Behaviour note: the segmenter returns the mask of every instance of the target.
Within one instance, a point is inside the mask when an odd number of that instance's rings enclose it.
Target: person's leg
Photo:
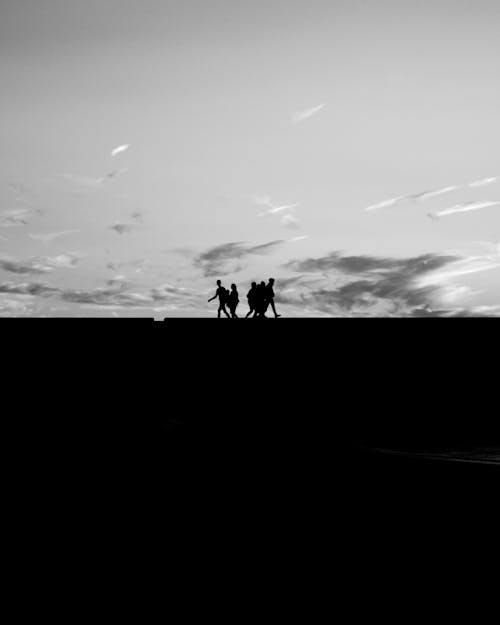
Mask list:
[[[220,305],[218,309],[218,313],[217,317],[220,318],[221,314],[221,308]]]
[[[275,307],[274,300],[271,300],[270,303],[271,306],[274,314],[276,318],[282,316],[278,314],[277,313]]]
[[[225,307],[225,306],[224,304],[222,308],[223,310],[223,311],[228,319],[229,317],[230,319],[230,316]]]
[[[250,307],[250,309],[245,318],[247,318],[253,313],[251,312],[255,313],[255,311],[253,307]]]

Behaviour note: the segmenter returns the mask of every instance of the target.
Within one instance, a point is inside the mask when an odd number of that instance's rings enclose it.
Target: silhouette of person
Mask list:
[[[274,301],[275,294],[274,293],[273,286],[275,281],[274,278],[270,278],[268,283],[265,287],[266,297],[266,311],[269,305],[270,305],[273,311],[275,318],[282,316],[276,312]]]
[[[265,314],[267,306],[266,297],[266,286],[264,281],[262,281],[256,286],[255,299],[255,308],[256,312],[255,316],[260,317],[267,318]]]
[[[252,282],[251,287],[247,294],[247,298],[248,302],[249,310],[245,318],[248,318],[253,312],[253,317],[255,317],[257,311],[256,310],[257,285],[256,282]]]
[[[236,314],[236,307],[238,306],[239,300],[238,292],[235,284],[231,284],[231,290],[228,294],[227,301],[229,309],[231,313],[231,318],[239,318]]]
[[[221,310],[229,319],[230,317],[225,307],[226,302],[227,298],[227,291],[221,284],[221,280],[217,280],[217,287],[216,294],[211,298],[207,301],[209,302],[218,297],[219,299],[218,318],[220,318]]]

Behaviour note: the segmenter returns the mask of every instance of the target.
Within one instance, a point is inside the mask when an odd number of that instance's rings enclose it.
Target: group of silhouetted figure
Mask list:
[[[251,283],[251,287],[247,294],[249,310],[245,317],[256,317],[267,318],[265,314],[270,306],[276,318],[281,316],[276,311],[274,301],[275,294],[273,288],[275,280],[271,277],[267,284],[262,280],[258,285],[255,281]],[[222,286],[221,280],[217,280],[217,289],[215,295],[207,301],[209,302],[217,298],[219,299],[218,318],[220,318],[222,312],[229,318],[237,318],[236,309],[239,303],[239,297],[236,284],[231,284],[231,291]],[[226,305],[229,310],[227,312]]]

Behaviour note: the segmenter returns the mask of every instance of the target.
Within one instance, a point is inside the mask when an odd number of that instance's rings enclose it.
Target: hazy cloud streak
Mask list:
[[[51,233],[29,233],[28,236],[33,239],[41,241],[43,244],[47,244],[53,241],[58,238],[74,233],[80,232],[80,230],[75,229],[71,230],[64,231]]]
[[[488,207],[494,206],[500,204],[500,201],[477,201],[475,202],[468,202],[461,204],[456,205],[452,207],[442,210],[435,212],[429,216],[439,217],[455,213],[465,212],[477,210]]]
[[[124,144],[114,148],[111,152],[111,156],[113,157],[127,150],[130,146],[130,144]]]
[[[292,123],[297,124],[305,120],[310,118],[315,115],[327,105],[324,103],[317,106],[304,110],[296,112],[292,115]]]
[[[471,183],[470,182],[468,186],[472,188],[480,187],[495,183],[499,178],[498,176],[494,176],[496,177],[491,177],[478,180]]]

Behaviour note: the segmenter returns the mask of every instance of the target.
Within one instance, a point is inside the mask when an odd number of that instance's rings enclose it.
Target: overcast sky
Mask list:
[[[213,315],[217,305],[207,303],[218,277],[239,287],[242,313],[250,280],[276,278],[282,314],[313,316],[356,314],[419,314],[455,310],[500,313],[500,203],[500,118],[500,4],[495,0],[363,0],[85,0],[1,0],[0,19],[0,315]],[[389,198],[442,190],[435,194],[375,207]],[[109,153],[123,143],[131,147],[113,157]],[[260,215],[283,204],[295,207]]]

